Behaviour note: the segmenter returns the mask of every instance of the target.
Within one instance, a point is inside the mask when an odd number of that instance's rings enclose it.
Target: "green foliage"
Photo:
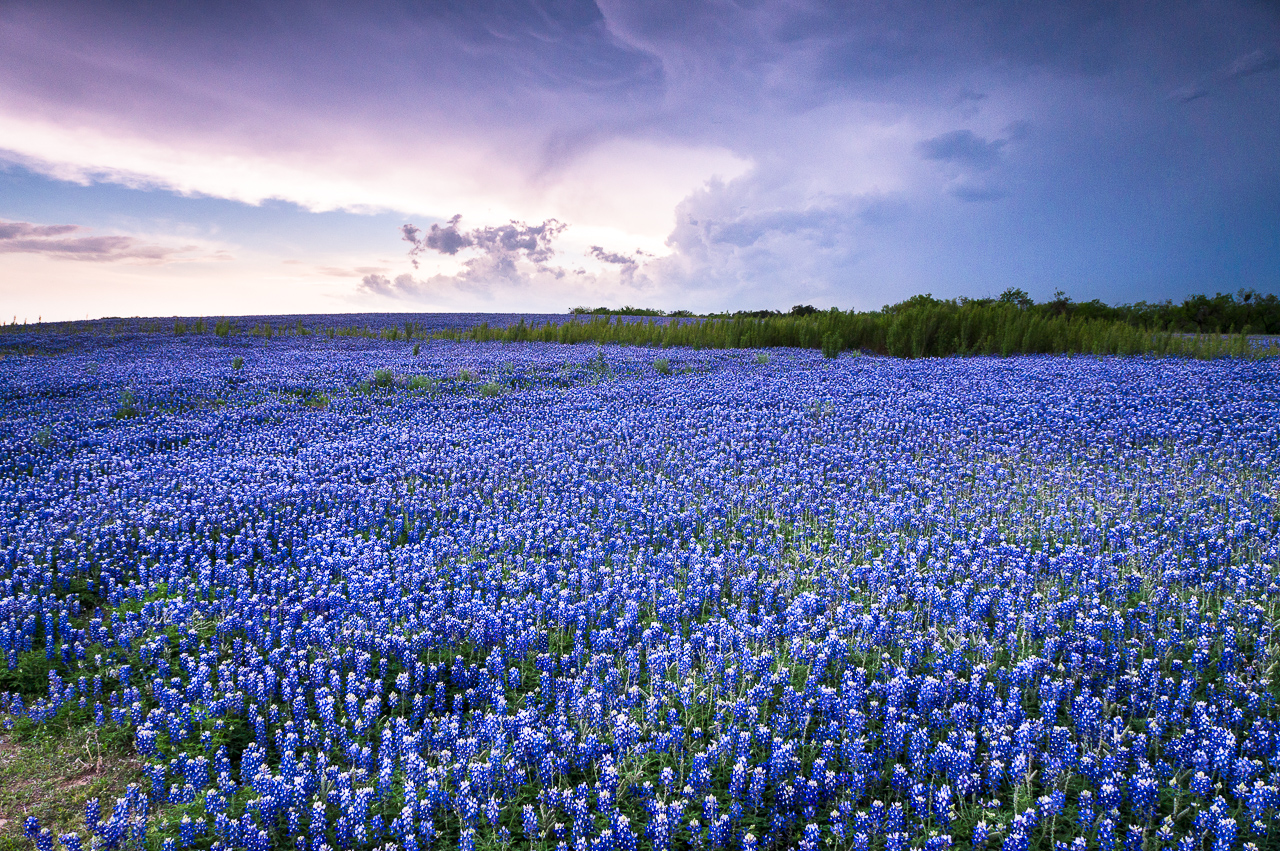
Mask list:
[[[628,305],[617,309],[604,307],[590,308],[581,306],[572,308],[570,313],[576,315],[620,315],[643,316],[675,316],[679,315],[688,316],[693,315],[687,311],[675,311],[671,313],[656,309],[644,308],[639,308]]]
[[[1024,308],[1028,308],[1034,305],[1033,299],[1023,289],[1010,287],[1005,290],[999,297],[999,301],[1008,304],[1012,304]]]
[[[49,672],[55,671],[66,675],[67,667],[58,661],[48,659],[43,648],[36,650],[17,652],[17,665],[10,669],[0,665],[0,692],[11,692],[22,695],[26,699],[46,695],[49,690]]]
[[[765,352],[758,352],[756,356],[756,363],[762,365],[768,364],[770,361],[770,357],[769,353]]]
[[[188,330],[188,325],[184,322],[179,320],[175,320],[174,329],[174,334],[177,336],[181,336],[186,334]]]
[[[118,407],[114,414],[116,419],[125,419],[141,416],[142,411],[134,394],[131,389],[125,389],[120,394]]]
[[[917,358],[956,355],[1071,354],[1120,355],[1147,354],[1205,358],[1229,356],[1270,357],[1275,349],[1252,346],[1243,335],[1201,334],[1145,325],[1125,318],[1099,318],[1077,305],[1058,313],[1065,300],[1027,306],[1020,290],[1008,290],[1002,300],[942,300],[923,294],[877,311],[862,312],[833,310],[807,312],[807,306],[798,306],[788,315],[763,310],[761,316],[740,314],[677,323],[654,318],[641,322],[624,322],[607,315],[577,316],[566,322],[496,328],[483,324],[467,330],[444,330],[435,336],[443,339],[511,342],[524,341],[705,348],[757,348],[790,347],[821,349],[830,357],[842,351],[868,351],[883,355]]]
[[[420,343],[415,343],[412,351],[414,356],[418,356],[420,353]]]
[[[477,379],[477,375],[470,370],[465,368],[460,369],[458,379],[463,382],[470,382]]]
[[[585,366],[592,374],[591,380],[593,384],[607,379],[612,376],[612,370],[610,366],[606,361],[603,349],[597,348],[596,354],[586,362]]]
[[[221,338],[225,338],[230,335],[231,328],[229,320],[224,318],[218,321],[215,326],[215,335]]]
[[[495,382],[488,382],[480,386],[479,390],[481,395],[485,397],[494,397],[502,394],[503,390],[503,386]]]
[[[50,426],[44,426],[36,432],[33,438],[34,442],[42,448],[47,448],[53,444],[52,433]]]
[[[374,385],[380,388],[388,388],[392,385],[394,378],[392,371],[384,368],[375,370],[373,381]]]
[[[236,356],[232,359],[231,366],[232,364],[232,369],[238,371],[243,368],[244,364],[244,359],[240,356]]]
[[[425,375],[416,375],[409,378],[408,383],[408,389],[413,390],[433,390],[437,388],[438,384],[437,380]]]
[[[671,371],[670,361],[666,358],[659,358],[654,361],[654,369],[659,373],[663,375],[669,375]]]

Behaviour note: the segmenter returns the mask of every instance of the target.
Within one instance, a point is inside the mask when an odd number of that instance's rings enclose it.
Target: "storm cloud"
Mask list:
[[[903,0],[895,3],[505,2],[412,5],[376,1],[348,7],[307,4],[165,4],[9,3],[0,12],[0,156],[55,180],[121,185],[259,204],[276,198],[312,211],[395,212],[397,222],[424,221],[320,264],[353,269],[403,265],[350,280],[361,296],[414,297],[439,284],[482,297],[509,286],[516,306],[542,307],[562,297],[578,263],[643,282],[652,298],[697,308],[786,307],[800,299],[870,307],[921,292],[972,296],[1016,285],[1042,297],[1061,287],[1077,298],[1165,298],[1214,287],[1280,289],[1280,86],[1280,13],[1274,3],[1240,0],[1139,3]],[[409,241],[409,257],[391,247],[401,238]],[[638,245],[654,257],[619,252]]]

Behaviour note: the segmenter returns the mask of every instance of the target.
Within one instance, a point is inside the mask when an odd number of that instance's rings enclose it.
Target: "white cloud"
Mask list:
[[[257,204],[270,199],[286,200],[313,211],[397,211],[409,216],[445,218],[458,212],[474,223],[500,224],[510,219],[540,220],[554,217],[580,228],[587,241],[635,242],[657,250],[672,227],[674,204],[714,176],[734,177],[749,165],[723,148],[620,141],[590,147],[552,169],[536,170],[530,163],[473,141],[455,142],[445,139],[325,139],[307,132],[273,149],[254,150],[252,144],[225,139],[189,139],[162,132],[132,133],[24,114],[0,104],[0,157],[54,178],[85,184],[100,181]]]

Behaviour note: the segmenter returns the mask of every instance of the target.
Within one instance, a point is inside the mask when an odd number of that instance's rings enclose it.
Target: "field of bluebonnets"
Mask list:
[[[12,736],[83,724],[127,740],[144,763],[138,784],[88,806],[83,832],[56,837],[32,819],[25,827],[37,848],[621,849],[1214,849],[1276,847],[1280,750],[1277,524],[1280,370],[1275,360],[1063,357],[898,359],[799,350],[723,351],[432,341],[418,344],[360,337],[116,333],[8,334],[0,377],[0,711]]]

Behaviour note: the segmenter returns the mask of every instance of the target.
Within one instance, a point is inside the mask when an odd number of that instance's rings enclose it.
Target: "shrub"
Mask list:
[[[476,380],[477,375],[470,370],[464,368],[459,371],[458,377],[460,381],[468,382]]]
[[[840,336],[833,332],[829,332],[822,337],[821,346],[822,355],[826,358],[833,359],[837,358],[842,348]]]
[[[238,371],[243,368],[244,364],[244,359],[240,356],[235,356],[232,360],[231,364],[233,369],[234,370]]]
[[[770,361],[770,355],[766,352],[759,352],[756,356],[756,360],[757,364],[768,364]]]
[[[175,321],[174,328],[174,332],[175,336],[180,336],[186,334],[188,330],[188,327],[185,322],[179,321]]]
[[[412,351],[414,356],[418,356],[420,353],[420,343],[415,343]]]
[[[663,375],[669,375],[671,372],[671,367],[668,359],[664,358],[660,358],[654,361],[654,367],[657,372]]]
[[[480,386],[479,390],[482,396],[489,397],[499,396],[503,391],[503,386],[495,382],[489,382]]]
[[[221,338],[226,338],[230,332],[230,321],[224,318],[218,321],[215,326],[215,334]]]
[[[387,388],[392,385],[394,378],[392,371],[389,369],[377,369],[374,374],[373,381],[376,386],[380,388]]]
[[[437,381],[429,376],[423,375],[416,375],[409,378],[408,385],[408,389],[413,390],[434,390],[437,385]]]

